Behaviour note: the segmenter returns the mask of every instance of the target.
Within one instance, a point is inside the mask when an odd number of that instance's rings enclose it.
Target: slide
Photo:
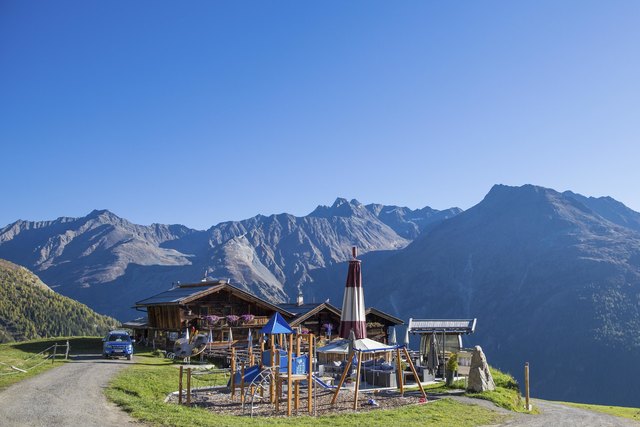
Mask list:
[[[249,385],[261,372],[260,365],[255,365],[245,369],[245,373],[244,378],[245,385]],[[235,383],[238,387],[242,381],[241,374],[240,370],[235,373]],[[229,387],[231,384],[231,380],[229,380],[228,385]]]
[[[328,384],[315,375],[313,375],[313,378],[316,383],[321,387],[325,389],[334,389],[338,386]]]

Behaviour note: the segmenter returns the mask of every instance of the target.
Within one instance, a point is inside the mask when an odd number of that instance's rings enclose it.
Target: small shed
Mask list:
[[[417,319],[409,318],[408,333],[413,334],[421,335],[420,346],[420,362],[426,364],[429,351],[430,340],[433,335],[436,339],[438,351],[442,353],[441,365],[446,361],[446,353],[459,352],[463,349],[462,340],[462,335],[466,335],[474,333],[476,325],[477,319]]]

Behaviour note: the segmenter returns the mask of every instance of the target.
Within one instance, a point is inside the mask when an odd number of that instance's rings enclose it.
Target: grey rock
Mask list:
[[[495,390],[495,384],[485,355],[480,346],[476,345],[472,354],[467,390],[474,392],[482,392]]]

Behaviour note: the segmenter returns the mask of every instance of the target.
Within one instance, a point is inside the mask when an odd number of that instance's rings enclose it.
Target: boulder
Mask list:
[[[481,347],[476,345],[472,355],[467,391],[479,392],[495,390],[495,384],[493,379],[485,356]]]

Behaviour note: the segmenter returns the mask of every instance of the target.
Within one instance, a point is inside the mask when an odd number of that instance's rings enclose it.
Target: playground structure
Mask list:
[[[402,396],[404,393],[404,377],[401,365],[402,360],[401,355],[401,350],[404,354],[408,365],[418,384],[420,385],[419,376],[405,345],[387,345],[364,338],[353,342],[350,349],[346,365],[334,393],[331,404],[335,404],[337,398],[343,384],[348,376],[355,358],[357,366],[355,374],[355,380],[353,410],[357,410],[358,404],[358,396],[362,373],[362,362],[365,354],[387,353],[391,353],[395,352],[396,360],[396,378],[398,389]],[[422,395],[425,403],[427,399],[426,393],[422,387],[417,387]]]
[[[365,338],[358,340],[341,340],[349,343],[348,353],[338,386],[331,385],[331,381],[324,382],[320,374],[314,374],[315,335],[311,334],[303,334],[292,329],[283,318],[276,313],[261,330],[258,349],[254,350],[250,344],[245,351],[230,347],[230,376],[227,384],[228,390],[221,398],[234,400],[239,403],[238,412],[244,414],[249,410],[252,417],[256,407],[262,414],[271,404],[276,414],[282,413],[280,408],[286,400],[286,415],[290,416],[300,410],[306,410],[311,416],[317,408],[318,392],[329,407],[333,408],[340,390],[354,390],[353,410],[358,410],[358,397],[360,392],[371,392],[371,389],[360,389],[361,381],[367,372],[362,370],[364,360],[369,358],[365,366],[382,352],[387,360],[395,359],[395,372],[388,374],[396,377],[400,396],[404,396],[404,378],[402,354],[406,357],[406,361],[416,379],[418,375],[405,346],[401,345],[390,346]],[[191,379],[192,369],[188,368],[186,404],[191,404]],[[355,365],[355,388],[343,388],[346,379],[352,372]],[[177,402],[182,403],[182,379]],[[422,402],[426,401],[426,395],[420,387]],[[192,349],[192,353],[198,350],[196,344]],[[307,401],[301,404],[301,397]],[[344,406],[344,398],[339,405]],[[199,340],[195,337],[192,344]],[[267,405],[255,406],[260,403]],[[388,390],[393,387],[384,387]]]
[[[232,349],[231,366],[232,374],[229,383],[231,391],[231,398],[234,399],[238,388],[243,411],[246,403],[250,404],[252,416],[255,400],[265,400],[267,392],[269,402],[275,405],[275,412],[279,412],[283,387],[286,383],[287,416],[291,416],[292,409],[300,409],[300,389],[306,385],[307,391],[307,410],[311,415],[313,407],[312,397],[314,380],[313,369],[313,351],[316,337],[312,334],[297,334],[277,312],[261,330],[259,363],[255,364],[251,348],[249,348],[249,367],[244,360],[238,364],[235,349]],[[303,344],[308,352],[302,354]]]

